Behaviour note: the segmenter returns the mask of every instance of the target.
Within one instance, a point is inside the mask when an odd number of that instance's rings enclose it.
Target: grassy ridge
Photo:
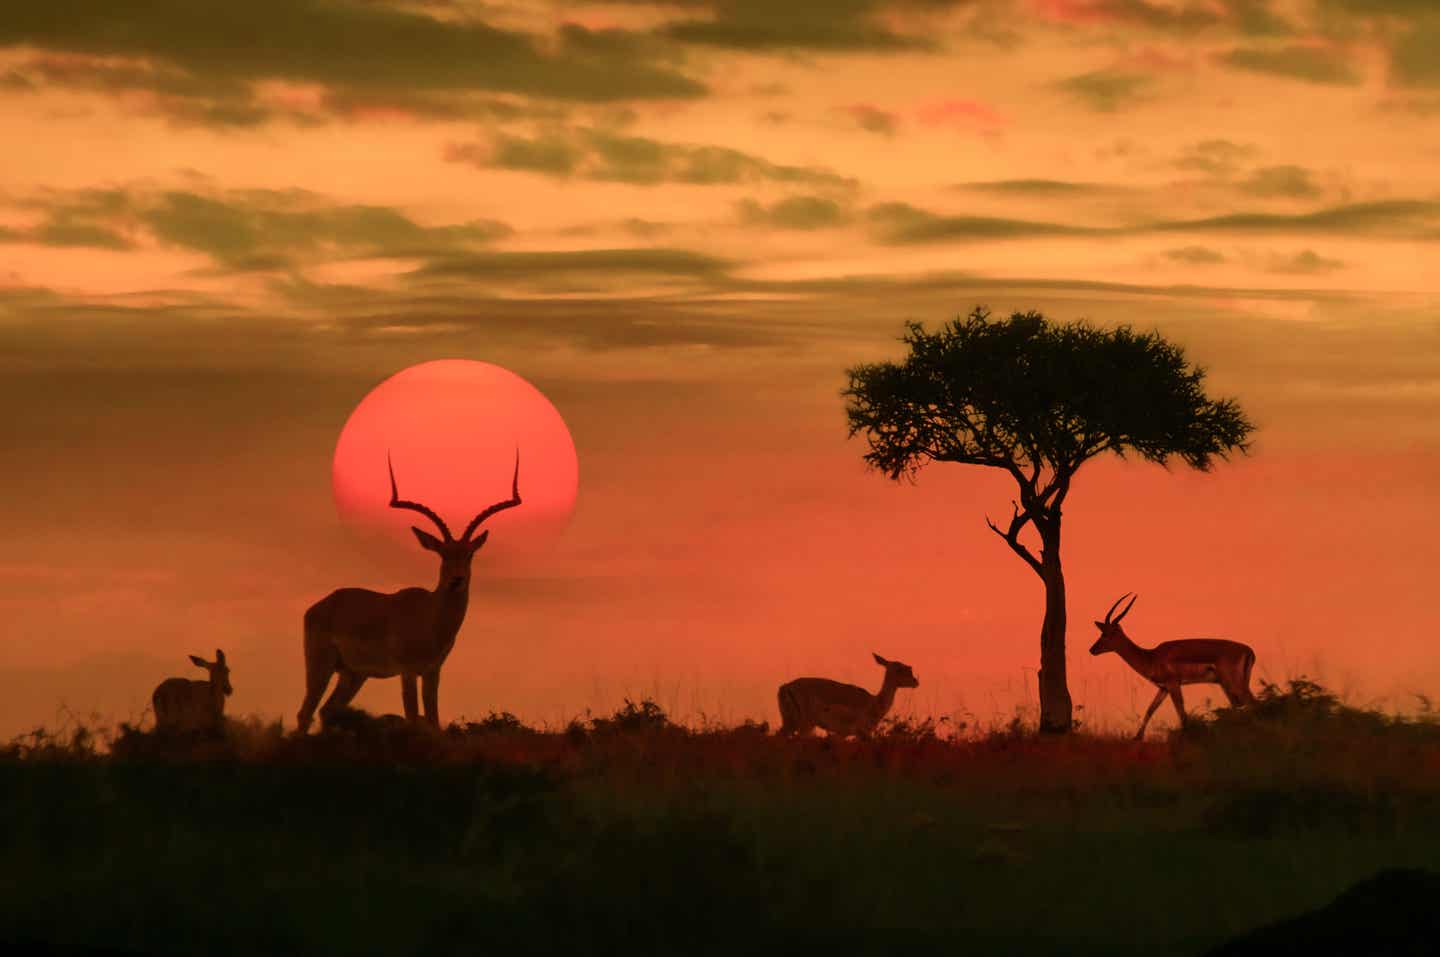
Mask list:
[[[518,953],[720,953],[762,938],[811,945],[828,936],[863,954],[966,945],[983,952],[1199,954],[1248,929],[1316,907],[1378,869],[1440,861],[1440,724],[1347,708],[1318,686],[1302,681],[1267,690],[1252,713],[1222,712],[1184,734],[1141,743],[1082,735],[1040,740],[1014,727],[960,740],[941,740],[930,725],[895,724],[872,741],[780,740],[756,725],[695,730],[675,726],[649,701],[557,732],[533,731],[505,714],[437,733],[355,713],[326,733],[300,740],[257,722],[235,722],[217,740],[167,741],[122,726],[107,752],[88,733],[20,738],[0,753],[0,938],[145,952],[455,954],[501,947]]]

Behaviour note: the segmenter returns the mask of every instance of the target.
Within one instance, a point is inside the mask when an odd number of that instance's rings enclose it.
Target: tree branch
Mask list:
[[[991,530],[1001,537],[1017,555],[1029,565],[1036,574],[1043,577],[1042,564],[1026,546],[1019,541],[1019,535],[1025,524],[1031,521],[1031,515],[1027,512],[1022,512],[1018,504],[1012,501],[1013,514],[1007,531],[1002,532],[998,526],[987,516],[986,521]]]

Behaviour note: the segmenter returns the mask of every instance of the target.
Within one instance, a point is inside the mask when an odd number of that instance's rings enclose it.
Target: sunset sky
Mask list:
[[[201,676],[185,656],[225,647],[234,674],[230,711],[293,719],[302,691],[300,615],[333,587],[432,584],[434,559],[417,548],[389,559],[359,550],[331,502],[330,461],[345,417],[375,384],[412,363],[453,356],[502,364],[544,391],[568,422],[579,458],[579,505],[559,546],[522,567],[478,562],[469,615],[444,674],[443,718],[505,710],[548,723],[645,694],[683,716],[775,720],[774,687],[803,673],[879,686],[871,651],[912,664],[922,684],[898,708],[985,722],[1034,703],[1041,583],[984,525],[1009,514],[1010,479],[978,469],[938,464],[908,486],[865,470],[839,394],[854,363],[897,357],[904,320],[938,324],[980,305],[1159,330],[1208,369],[1211,395],[1236,397],[1258,425],[1251,455],[1202,474],[1110,460],[1083,469],[1065,510],[1072,690],[1086,722],[1130,726],[1151,695],[1115,656],[1089,657],[1095,619],[1125,590],[1140,593],[1125,627],[1142,645],[1183,636],[1231,637],[1254,645],[1262,679],[1311,675],[1354,696],[1412,708],[1416,692],[1440,697],[1440,506],[1440,10],[1432,0],[744,0],[599,3],[349,0],[252,0],[242,3],[70,1],[14,5],[0,21],[0,473],[6,539],[0,557],[0,736],[94,712],[134,720],[164,676]],[[399,682],[371,682],[356,703],[399,712]]]

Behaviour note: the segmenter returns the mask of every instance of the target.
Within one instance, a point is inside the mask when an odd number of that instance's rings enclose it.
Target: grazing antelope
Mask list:
[[[425,718],[438,728],[438,693],[440,670],[454,644],[467,610],[472,557],[487,541],[489,530],[474,534],[495,513],[521,505],[518,487],[519,455],[517,450],[511,497],[481,510],[456,539],[438,514],[423,504],[399,499],[393,468],[390,464],[391,508],[414,510],[432,521],[444,537],[438,538],[415,526],[411,528],[422,547],[440,556],[440,578],[434,590],[414,587],[387,594],[360,588],[340,588],[310,607],[304,615],[304,658],[307,690],[297,718],[299,733],[306,734],[320,698],[334,673],[340,673],[334,689],[321,709],[322,722],[348,706],[367,679],[401,676],[405,718],[417,719],[416,681],[422,681]]]
[[[873,695],[861,687],[827,679],[810,677],[795,679],[781,686],[778,692],[779,707],[782,718],[781,734],[805,734],[819,727],[836,736],[856,735],[867,738],[892,707],[897,688],[918,688],[918,681],[909,665],[889,660],[872,653],[875,661],[886,670],[880,691]]]
[[[1255,652],[1243,643],[1220,639],[1184,639],[1164,642],[1151,649],[1139,647],[1126,635],[1120,624],[1139,595],[1134,596],[1113,622],[1110,618],[1126,595],[1122,595],[1110,608],[1103,621],[1094,622],[1102,633],[1090,649],[1092,656],[1114,651],[1135,671],[1158,687],[1157,693],[1147,710],[1135,738],[1141,739],[1150,718],[1167,695],[1171,698],[1182,726],[1187,722],[1181,688],[1184,684],[1215,683],[1220,685],[1232,707],[1252,703],[1256,700],[1250,690],[1250,674],[1255,662]]]
[[[189,657],[193,663],[209,672],[209,680],[194,680],[176,677],[164,680],[153,691],[152,700],[157,732],[168,733],[194,731],[218,732],[223,725],[224,698],[233,693],[227,662],[223,650],[217,649],[216,659],[213,663],[193,654]]]

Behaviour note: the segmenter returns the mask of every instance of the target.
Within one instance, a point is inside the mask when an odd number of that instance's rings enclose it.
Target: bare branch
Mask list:
[[[1018,538],[1025,525],[1033,519],[1028,511],[1022,511],[1018,504],[1012,501],[1013,513],[1008,529],[1003,531],[987,516],[986,521],[988,526],[1008,544],[1010,548],[1028,564],[1037,575],[1043,575],[1041,563],[1034,555]]]

